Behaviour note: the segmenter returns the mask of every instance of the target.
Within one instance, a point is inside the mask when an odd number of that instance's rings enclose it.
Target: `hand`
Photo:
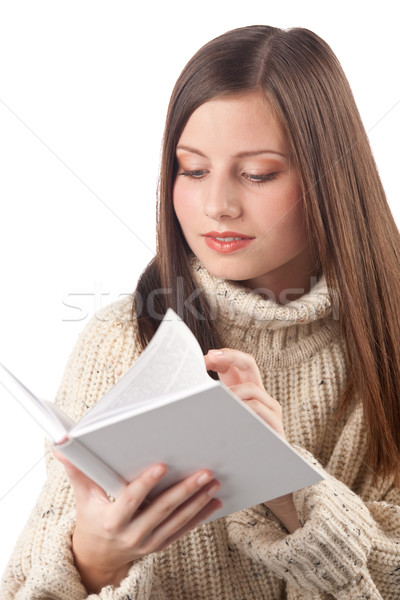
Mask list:
[[[254,357],[250,355],[235,349],[224,348],[220,350],[210,350],[205,357],[206,368],[217,372],[221,381],[234,393],[251,408],[286,441],[282,419],[282,410],[278,402],[267,393],[263,385],[260,373],[256,363]]]
[[[205,357],[206,368],[217,372],[221,381],[234,393],[249,406],[286,441],[282,419],[282,410],[278,402],[267,393],[263,385],[259,370],[253,356],[234,349],[225,348],[218,350],[210,350]],[[301,526],[298,520],[297,513],[293,501],[293,494],[288,494],[265,503],[291,533]]]
[[[97,485],[56,451],[55,457],[62,462],[71,481],[76,500],[76,527],[73,535],[72,546],[76,566],[89,593],[98,593],[101,588],[110,584],[118,585],[127,574],[132,562],[150,553],[160,551],[198,525],[223,505],[220,501],[212,497],[220,487],[220,483],[214,479],[211,472],[207,470],[198,471],[165,491],[150,501],[146,501],[146,497],[167,472],[167,466],[161,463],[154,465],[147,469],[136,479],[127,485],[120,497],[114,502],[110,502],[104,490]]]
[[[275,515],[291,534],[301,526],[294,503],[293,494],[290,493],[264,503]]]

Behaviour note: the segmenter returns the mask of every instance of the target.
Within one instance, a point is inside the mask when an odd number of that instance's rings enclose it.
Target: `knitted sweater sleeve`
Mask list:
[[[325,471],[312,455],[302,448],[295,446],[296,450],[324,474],[325,479],[319,483],[294,493],[294,503],[302,526],[289,536],[283,528],[272,527],[271,513],[263,504],[232,515],[229,519],[229,534],[231,542],[253,559],[262,562],[279,577],[285,579],[294,596],[307,591],[311,598],[332,597],[338,600],[394,600],[400,597],[400,491],[392,486],[379,501],[365,502],[345,485]]]
[[[0,597],[4,600],[44,599],[49,600],[80,600],[89,596],[82,583],[73,561],[71,538],[74,528],[74,497],[63,467],[53,456],[51,445],[46,444],[47,478],[39,498],[19,539],[3,576]],[[68,362],[56,399],[56,404],[76,422],[124,373],[139,354],[138,346],[135,342],[130,313],[130,303],[126,300],[110,306],[94,316],[83,331]],[[119,587],[107,586],[97,595],[89,595],[92,599],[106,600],[149,599],[152,583],[152,557],[145,557],[133,564],[128,575],[121,583]]]

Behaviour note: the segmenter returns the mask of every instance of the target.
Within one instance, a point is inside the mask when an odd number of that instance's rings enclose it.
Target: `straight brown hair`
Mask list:
[[[157,254],[139,279],[137,294],[144,301],[137,316],[140,340],[144,348],[154,334],[168,306],[180,314],[198,339],[204,353],[220,344],[205,298],[197,294],[189,263],[190,254],[173,209],[173,186],[177,169],[175,153],[177,143],[189,118],[196,108],[211,98],[241,92],[263,90],[285,135],[301,181],[307,229],[329,289],[334,291],[341,331],[346,342],[349,370],[348,382],[339,406],[339,416],[356,396],[363,402],[368,443],[366,460],[376,476],[393,477],[400,484],[400,267],[400,237],[386,200],[366,134],[348,82],[336,57],[328,45],[313,32],[302,28],[283,30],[266,26],[249,26],[227,32],[202,47],[187,64],[174,87],[167,114],[163,145],[157,213]],[[151,311],[146,300],[152,292],[153,301]],[[181,298],[194,298],[187,307]],[[154,290],[161,291],[155,298]]]

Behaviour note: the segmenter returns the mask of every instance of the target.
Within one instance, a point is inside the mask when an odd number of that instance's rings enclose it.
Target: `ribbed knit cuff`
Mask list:
[[[295,447],[298,452],[324,474],[326,479],[314,485],[294,493],[294,502],[302,527],[290,535],[278,531],[276,525],[271,520],[269,511],[262,505],[232,515],[227,524],[231,541],[253,558],[264,563],[277,575],[298,588],[316,593],[327,592],[335,596],[341,591],[354,587],[366,568],[367,558],[370,551],[372,531],[375,526],[367,508],[359,497],[343,484],[325,472],[311,454],[299,447]]]
[[[134,563],[129,572],[127,577],[123,579],[118,587],[112,586],[103,587],[98,595],[90,595],[88,599],[93,600],[97,599],[102,600],[149,600],[152,589],[153,577],[153,560],[151,555],[147,555]]]
[[[42,551],[36,562],[32,565],[32,569],[28,578],[15,597],[16,600],[31,600],[35,598],[45,598],[51,600],[82,600],[86,599],[113,600],[147,600],[150,596],[152,581],[153,564],[152,557],[148,556],[134,563],[127,576],[118,587],[112,586],[107,586],[102,589],[99,594],[88,594],[81,581],[79,573],[75,567],[72,549],[72,536],[76,521],[71,517],[65,517],[57,526],[43,545]]]
[[[81,582],[79,574],[74,564],[72,549],[72,535],[75,525],[74,518],[64,517],[52,531],[44,543],[40,554],[33,563],[30,573],[25,583],[19,590],[14,599],[19,600],[31,600],[35,598],[44,598],[54,600],[82,600],[87,598],[87,591]]]

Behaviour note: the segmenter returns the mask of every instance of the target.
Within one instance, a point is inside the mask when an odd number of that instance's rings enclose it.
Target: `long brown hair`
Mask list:
[[[350,369],[348,383],[340,403],[339,414],[347,407],[356,394],[362,399],[368,436],[367,463],[376,474],[384,477],[394,475],[400,482],[400,267],[400,237],[386,200],[364,129],[347,80],[336,57],[325,42],[309,30],[298,28],[283,30],[266,26],[249,26],[230,31],[211,41],[198,51],[183,70],[174,88],[168,110],[164,135],[157,215],[157,254],[140,279],[137,292],[144,301],[138,320],[140,341],[145,346],[158,327],[159,318],[169,306],[177,311],[196,335],[204,352],[220,344],[204,297],[197,295],[189,264],[189,252],[173,209],[173,185],[176,174],[176,146],[187,121],[195,109],[206,101],[217,96],[262,89],[287,139],[302,185],[306,223],[329,288],[335,290],[341,330],[346,342]],[[145,301],[156,288],[161,290],[151,311]],[[182,302],[182,298],[196,297],[189,308]]]

